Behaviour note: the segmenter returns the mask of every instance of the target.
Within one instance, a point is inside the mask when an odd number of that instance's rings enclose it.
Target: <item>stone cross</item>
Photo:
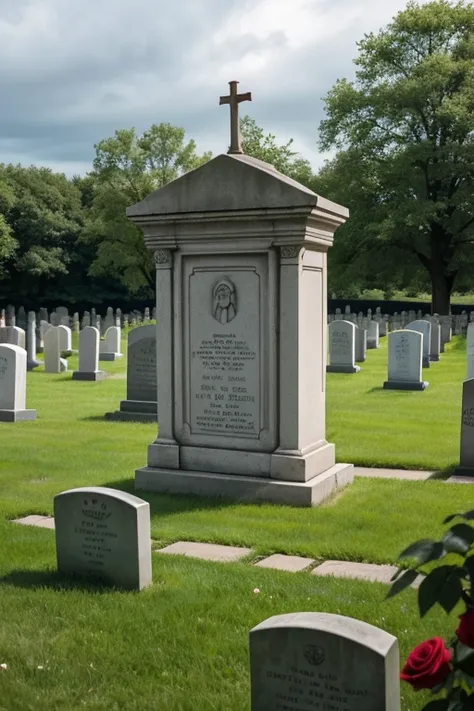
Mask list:
[[[251,93],[239,94],[237,92],[237,81],[229,81],[230,93],[228,96],[221,96],[220,98],[219,105],[230,104],[230,113],[231,135],[230,147],[228,151],[229,154],[242,154],[243,152],[241,145],[238,111],[238,104],[244,101],[252,101]]]

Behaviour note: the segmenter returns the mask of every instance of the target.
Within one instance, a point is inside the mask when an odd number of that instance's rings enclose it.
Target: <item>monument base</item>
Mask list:
[[[4,410],[0,409],[0,422],[8,422],[27,421],[36,420],[37,416],[37,411],[33,409],[17,410]]]
[[[423,356],[422,361],[422,367],[425,368],[429,368],[430,366],[430,357],[428,356]]]
[[[375,349],[379,349],[379,343],[374,339],[367,339],[367,350]]]
[[[474,466],[471,467],[467,466],[458,466],[458,467],[454,469],[450,478],[455,477],[465,477],[474,478]]]
[[[109,376],[105,371],[87,372],[77,371],[72,372],[72,380],[85,381],[100,381],[105,379]]]
[[[43,365],[43,361],[33,360],[28,360],[27,363],[27,371],[31,371],[35,368],[39,367],[39,366]]]
[[[433,362],[439,362],[440,360],[440,356],[438,355],[430,355],[430,361]]]
[[[99,361],[108,361],[108,362],[117,360],[118,359],[123,357],[123,353],[106,352],[102,352],[104,353],[99,353]]]
[[[135,471],[135,489],[165,493],[180,494],[184,495],[189,494],[205,497],[230,499],[241,502],[249,503],[265,501],[270,503],[304,507],[318,506],[336,490],[342,488],[354,480],[354,468],[352,464],[339,463],[306,482],[283,481],[264,477],[241,476],[212,473],[150,467],[144,467]]]
[[[137,401],[127,400],[125,401],[121,401],[119,411],[111,412],[105,414],[106,420],[125,421],[150,422],[158,422],[157,409],[157,402],[153,401]]]
[[[326,372],[341,373],[356,373],[360,371],[360,367],[356,365],[355,366],[333,365],[327,365],[326,368]]]
[[[429,386],[429,382],[425,381],[418,382],[398,381],[385,381],[383,387],[384,389],[397,390],[409,390],[420,391],[425,390]]]

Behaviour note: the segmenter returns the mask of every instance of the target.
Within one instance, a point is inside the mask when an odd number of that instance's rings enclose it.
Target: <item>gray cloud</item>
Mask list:
[[[317,151],[317,129],[324,112],[322,98],[339,76],[352,76],[357,41],[365,32],[385,24],[404,4],[404,0],[358,0],[277,0],[176,0],[161,7],[153,0],[126,0],[122,3],[111,0],[15,0],[0,0],[0,89],[2,100],[0,115],[0,161],[45,164],[68,173],[90,169],[94,153],[93,145],[119,128],[133,126],[140,132],[154,122],[167,121],[184,127],[197,142],[200,150],[225,151],[228,140],[228,107],[218,107],[218,96],[226,92],[229,79],[240,79],[242,91],[252,90],[254,100],[240,109],[282,140],[295,137],[295,146],[316,165],[321,161]]]

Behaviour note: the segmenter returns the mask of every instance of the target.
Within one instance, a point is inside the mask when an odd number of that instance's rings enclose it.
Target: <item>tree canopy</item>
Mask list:
[[[474,6],[461,2],[452,4],[443,0],[436,0],[421,6],[413,1],[382,31],[366,35],[360,43],[355,81],[339,80],[326,97],[327,118],[320,125],[321,149],[337,148],[339,152],[335,159],[324,167],[317,181],[319,189],[330,188],[329,196],[350,206],[352,217],[338,232],[331,263],[341,279],[351,280],[358,273],[358,281],[377,273],[385,280],[391,274],[392,283],[428,278],[431,283],[433,312],[449,313],[451,292],[457,278],[460,283],[473,263],[474,211]]]

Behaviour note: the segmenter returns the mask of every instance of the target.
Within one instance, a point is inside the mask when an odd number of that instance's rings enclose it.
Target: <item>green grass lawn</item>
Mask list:
[[[52,497],[59,491],[76,486],[105,485],[133,491],[133,470],[146,462],[146,448],[155,435],[156,425],[104,421],[104,412],[115,410],[125,395],[124,361],[100,364],[111,373],[107,381],[96,383],[72,382],[70,374],[49,375],[39,371],[28,375],[28,406],[38,409],[38,421],[0,425],[0,662],[9,666],[0,672],[0,711],[102,709],[248,711],[248,630],[269,616],[292,611],[318,610],[344,614],[371,622],[398,636],[403,657],[419,641],[435,634],[447,636],[453,631],[456,617],[432,612],[422,623],[418,618],[413,590],[385,603],[384,585],[317,578],[305,573],[293,575],[250,567],[249,563],[213,564],[153,554],[153,587],[138,594],[72,586],[56,577],[53,531],[14,525],[8,520],[32,513],[52,514]],[[307,509],[234,503],[140,493],[151,505],[154,546],[182,539],[244,545],[253,549],[255,557],[274,552],[301,554],[320,560],[332,558],[373,562],[394,562],[399,551],[416,538],[441,535],[441,521],[447,513],[474,507],[474,487],[431,482],[360,479],[321,508]],[[426,392],[402,393],[380,390],[386,375],[386,343],[380,351],[370,351],[359,375],[328,375],[328,440],[336,442],[338,459],[371,465],[446,469],[457,463],[462,380],[465,375],[465,344],[457,338],[439,362],[424,372],[431,385]],[[421,709],[427,698],[403,688],[403,711]]]

